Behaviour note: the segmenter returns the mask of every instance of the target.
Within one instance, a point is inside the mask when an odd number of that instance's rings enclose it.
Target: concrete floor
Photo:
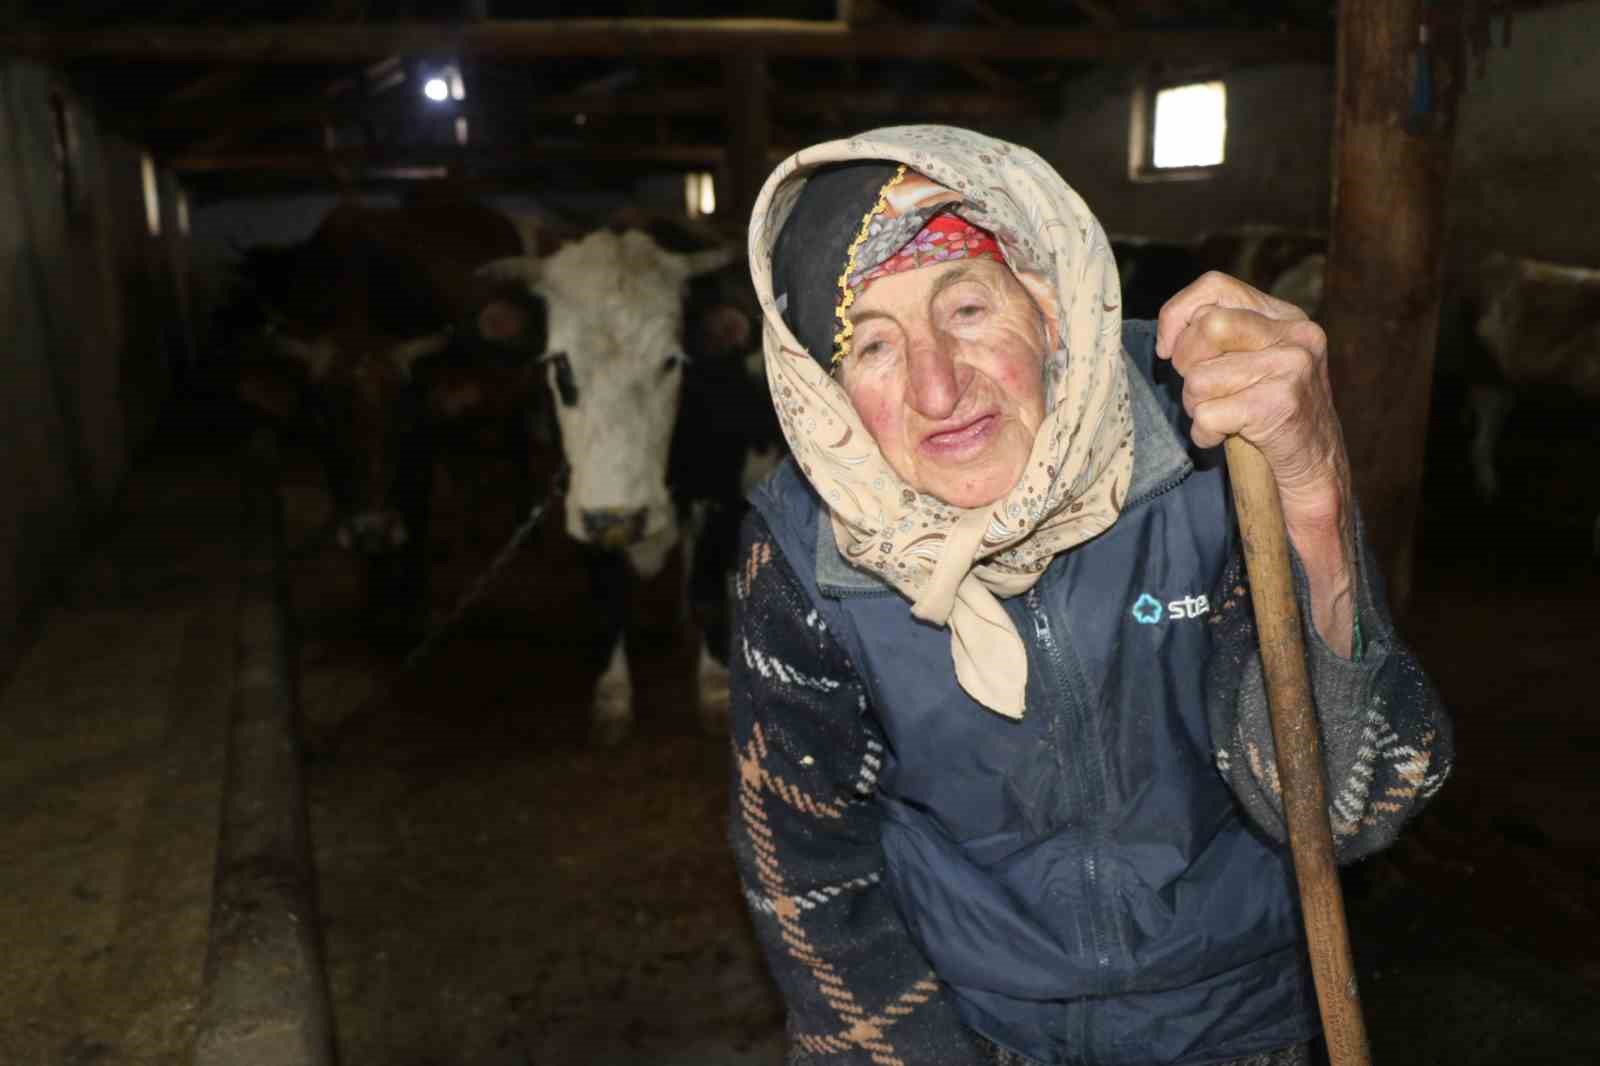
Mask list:
[[[23,1064],[163,1064],[184,1061],[198,1006],[209,910],[234,632],[237,490],[217,471],[191,461],[157,461],[141,470],[130,486],[123,515],[68,583],[60,603],[42,619],[36,638],[0,691],[0,872],[0,1062]]]

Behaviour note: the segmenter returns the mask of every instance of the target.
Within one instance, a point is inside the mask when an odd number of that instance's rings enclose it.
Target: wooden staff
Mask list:
[[[1324,1033],[1332,1066],[1370,1066],[1370,1053],[1355,977],[1325,795],[1322,757],[1290,564],[1286,532],[1275,478],[1262,452],[1240,437],[1226,440],[1226,454],[1250,584],[1268,696],[1279,780]]]

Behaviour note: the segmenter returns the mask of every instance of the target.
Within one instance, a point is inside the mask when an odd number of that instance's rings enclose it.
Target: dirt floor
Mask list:
[[[779,1064],[782,1016],[748,930],[727,847],[726,742],[700,733],[692,710],[694,646],[659,590],[634,650],[640,733],[617,750],[587,744],[588,690],[605,659],[573,552],[549,526],[439,648],[410,671],[360,632],[358,576],[333,546],[314,546],[326,503],[307,469],[286,486],[291,542],[313,546],[293,563],[311,808],[329,974],[343,1066],[524,1066],[562,1063]],[[201,971],[231,646],[235,493],[213,459],[167,452],[144,463],[129,490],[127,516],[68,585],[0,696],[0,792],[8,818],[0,849],[0,1063],[187,1063]],[[1466,508],[1431,504],[1424,515],[1415,604],[1405,626],[1457,718],[1459,767],[1453,780],[1397,848],[1346,873],[1347,907],[1377,1063],[1600,1063],[1600,777],[1591,768],[1600,743],[1595,661],[1600,650],[1600,567],[1588,556],[1587,522],[1599,507],[1591,458],[1571,449],[1541,467],[1544,485],[1580,487],[1560,494],[1530,483],[1507,492],[1520,531]],[[443,506],[433,586],[441,615],[488,559],[513,516],[490,513],[477,541],[450,526],[452,507]],[[1432,490],[1456,500],[1454,469],[1429,473]]]

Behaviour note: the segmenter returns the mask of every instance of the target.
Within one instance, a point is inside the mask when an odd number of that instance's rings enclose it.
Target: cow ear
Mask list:
[[[238,398],[249,407],[270,418],[288,422],[298,414],[300,403],[300,390],[297,383],[281,368],[259,362],[242,367],[235,381],[235,392]]]
[[[445,350],[452,341],[453,329],[447,328],[436,333],[405,342],[389,350],[389,357],[398,370],[409,379],[417,361]]]
[[[518,256],[493,260],[478,267],[474,272],[475,276],[493,281],[515,281],[531,287],[537,284],[542,272],[542,262],[538,257]]]
[[[732,263],[738,254],[736,248],[726,247],[719,247],[691,253],[672,256],[683,264],[686,277],[692,277],[716,271]]]

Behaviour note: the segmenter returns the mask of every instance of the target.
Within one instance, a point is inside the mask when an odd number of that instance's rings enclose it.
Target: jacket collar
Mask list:
[[[1186,477],[1193,470],[1193,464],[1140,367],[1125,353],[1134,429],[1134,463],[1127,498],[1122,508],[1123,514]],[[824,505],[818,511],[816,534],[816,580],[821,592],[832,597],[893,592],[893,588],[868,572],[850,565],[838,550],[827,512]]]

